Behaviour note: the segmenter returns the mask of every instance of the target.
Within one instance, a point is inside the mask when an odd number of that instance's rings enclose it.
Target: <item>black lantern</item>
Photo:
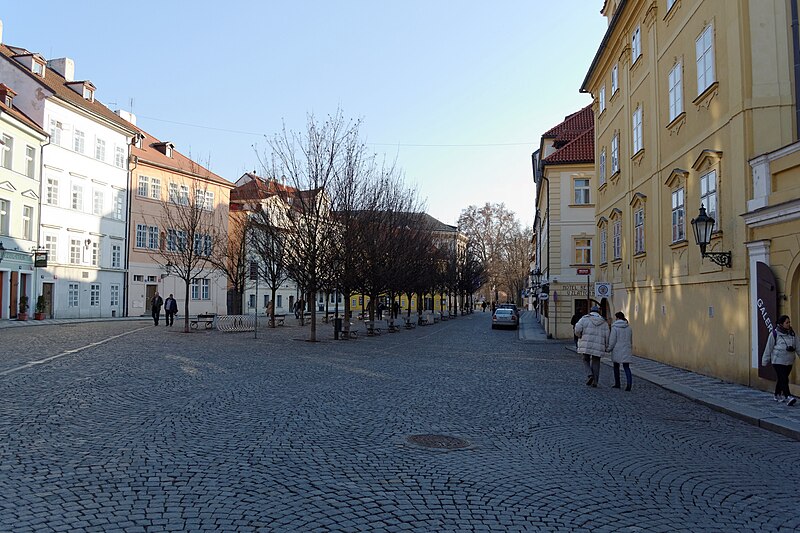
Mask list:
[[[539,287],[541,282],[541,278],[543,273],[539,267],[535,268],[537,269],[531,271],[531,274],[533,278],[534,285],[535,287]]]
[[[731,267],[732,263],[732,252],[706,252],[707,246],[711,240],[711,236],[715,226],[715,219],[707,215],[705,207],[702,203],[701,205],[698,217],[691,220],[696,243],[700,248],[702,257],[709,257],[716,265]]]

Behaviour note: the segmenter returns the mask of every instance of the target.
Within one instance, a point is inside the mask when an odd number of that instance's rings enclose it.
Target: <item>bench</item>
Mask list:
[[[340,340],[354,339],[358,339],[358,331],[355,324],[351,322],[348,330],[342,329],[340,332]]]
[[[400,318],[397,319],[389,319],[387,323],[388,323],[387,330],[391,333],[400,331],[400,328],[404,321]]]
[[[274,315],[274,322],[276,327],[279,326],[283,326],[285,325],[285,321],[286,315],[284,314],[280,314],[282,315]],[[268,316],[268,321],[269,321],[269,317]],[[268,322],[269,323],[271,324],[271,322]]]
[[[450,318],[449,311],[446,310],[441,312],[441,316],[440,319],[441,321],[445,321],[449,319]]]
[[[388,325],[385,320],[377,320],[373,321],[364,321],[365,325],[367,329],[367,334],[371,336],[376,335],[380,335],[384,329],[388,329]]]
[[[190,328],[194,329],[198,329],[200,323],[204,324],[204,329],[211,329],[213,326],[214,320],[216,316],[215,314],[198,314],[196,318],[189,320]]]
[[[407,329],[412,329],[416,327],[417,325],[417,321],[415,318],[409,317],[403,319],[405,324],[404,323],[404,327]]]

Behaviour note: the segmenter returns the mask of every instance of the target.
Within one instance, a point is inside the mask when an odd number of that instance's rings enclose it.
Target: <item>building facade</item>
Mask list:
[[[598,280],[613,284],[608,309],[625,311],[634,327],[634,352],[680,367],[742,383],[759,384],[752,354],[750,283],[752,277],[747,244],[753,237],[742,217],[754,195],[750,159],[793,143],[795,102],[792,87],[789,0],[767,0],[756,2],[653,0],[607,0],[602,9],[610,24],[580,90],[594,95],[597,184],[596,219],[598,235],[608,243],[608,253],[594,258]],[[692,236],[691,220],[699,216],[701,204],[716,222],[707,253],[732,252],[731,266],[722,266],[703,256]]]
[[[537,189],[534,236],[533,271],[541,274],[534,292],[534,309],[539,311],[536,315],[547,333],[554,338],[571,338],[573,334],[570,320],[574,313],[587,314],[594,296],[593,262],[596,251],[594,210],[597,186],[595,181],[593,112],[590,105],[566,117],[564,121],[542,135],[534,170],[534,179]]]
[[[215,174],[175,149],[173,143],[162,141],[138,128],[131,148],[130,213],[126,313],[131,316],[151,315],[151,299],[157,291],[164,298],[173,293],[178,305],[179,315],[183,315],[187,298],[191,314],[204,313],[227,314],[227,275],[209,260],[217,251],[216,245],[227,239],[229,202],[232,183]],[[117,112],[134,127],[135,117],[129,113]],[[186,246],[192,246],[197,255],[187,258]],[[188,295],[183,277],[190,279]],[[191,276],[182,275],[191,267]],[[196,261],[192,266],[186,261]]]
[[[41,292],[46,298],[50,316],[57,318],[73,318],[121,316],[123,309],[122,297],[125,281],[128,167],[129,144],[134,133],[130,126],[95,98],[96,87],[89,81],[75,79],[75,64],[69,57],[47,61],[40,55],[21,48],[2,44],[0,48],[0,77],[19,94],[14,98],[20,110],[51,136],[42,150],[41,214],[39,244],[48,251],[48,266],[40,271]]]
[[[36,270],[33,261],[33,253],[37,247],[40,208],[39,204],[41,165],[41,148],[48,136],[39,126],[14,106],[15,90],[0,82],[0,319],[13,319],[18,317],[20,297],[25,297],[32,312],[38,294]]]

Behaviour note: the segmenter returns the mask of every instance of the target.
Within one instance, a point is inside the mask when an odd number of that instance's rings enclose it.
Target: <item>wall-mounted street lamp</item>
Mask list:
[[[169,260],[165,266],[165,273],[161,275],[161,279],[163,279],[171,274],[174,266]]]
[[[705,207],[701,204],[699,214],[697,218],[691,220],[691,223],[697,244],[700,248],[702,257],[709,257],[711,261],[720,266],[724,267],[726,266],[730,268],[732,265],[732,254],[730,251],[726,252],[706,252],[706,249],[711,239],[711,235],[715,225],[715,219],[707,215]]]
[[[2,242],[0,242],[0,264],[4,258],[6,253],[6,250]]]
[[[541,279],[543,274],[540,268],[538,266],[536,269],[531,271],[531,275],[533,278],[534,287],[539,287],[541,283]]]

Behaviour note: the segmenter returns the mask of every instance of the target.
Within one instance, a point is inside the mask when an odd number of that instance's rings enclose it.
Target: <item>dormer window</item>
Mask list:
[[[160,142],[152,144],[154,148],[168,157],[171,158],[173,157],[173,153],[174,145],[173,143],[166,141],[168,142]]]
[[[4,99],[4,103],[7,107],[11,108],[13,103],[13,99],[10,95],[6,94]]]
[[[89,86],[85,85],[84,84],[83,93],[83,98],[89,101],[93,101],[94,99],[94,90],[92,90]]]
[[[67,86],[80,95],[86,100],[90,102],[94,102],[94,94],[96,89],[94,85],[89,81],[77,81],[65,83]]]
[[[0,83],[0,97],[5,105],[10,108],[12,107],[13,103],[13,99],[16,94],[11,88],[4,84]]]
[[[45,63],[34,57],[33,60],[31,69],[34,74],[44,78],[45,68]]]

